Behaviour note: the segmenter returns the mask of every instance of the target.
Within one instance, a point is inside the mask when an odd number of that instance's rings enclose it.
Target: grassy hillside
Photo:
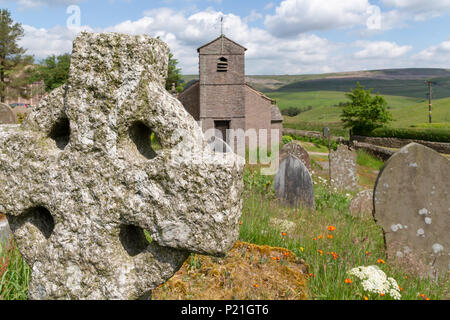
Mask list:
[[[297,92],[320,91],[335,91],[348,92],[355,87],[357,82],[358,82],[367,89],[373,89],[373,93],[377,92],[383,95],[389,95],[411,97],[421,99],[425,99],[427,96],[428,89],[423,80],[394,80],[378,79],[356,78],[346,78],[344,79],[325,79],[306,81],[295,82],[282,87],[277,90],[279,92]],[[438,99],[450,97],[450,77],[446,77],[444,78],[436,78],[432,79],[438,84],[433,87],[433,98]]]
[[[282,92],[279,91],[275,92],[266,92],[265,94],[269,97],[277,101],[280,111],[289,107],[305,107],[312,106],[313,108],[318,107],[331,107],[338,104],[341,102],[347,102],[350,100],[345,96],[345,92],[331,91],[320,91],[298,92]],[[387,101],[389,107],[393,109],[400,108],[425,101],[425,99],[398,96],[382,95]],[[332,114],[338,111],[340,114],[340,108],[334,107],[327,111]],[[314,108],[310,113],[314,113]]]
[[[301,113],[295,117],[285,117],[284,127],[320,131],[325,125],[331,128],[333,134],[347,136],[349,131],[344,130],[340,120],[341,108],[337,106],[340,102],[349,101],[344,94],[355,87],[358,80],[366,89],[374,89],[373,93],[379,92],[387,100],[389,109],[392,113],[395,121],[390,125],[396,127],[408,127],[428,123],[428,117],[427,86],[423,80],[431,79],[436,83],[433,87],[433,123],[440,123],[447,129],[450,122],[450,70],[444,69],[420,68],[411,68],[409,69],[394,69],[348,72],[311,75],[269,75],[247,76],[246,81],[255,88],[276,101],[281,110],[291,107],[296,107],[305,109],[311,105],[311,110]],[[198,79],[198,75],[186,75],[183,79],[187,82],[194,79]]]

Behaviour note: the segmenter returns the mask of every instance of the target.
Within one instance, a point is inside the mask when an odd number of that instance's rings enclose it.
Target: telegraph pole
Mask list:
[[[432,88],[433,82],[428,80],[424,82],[428,84],[428,91],[429,109],[429,123],[432,123]]]

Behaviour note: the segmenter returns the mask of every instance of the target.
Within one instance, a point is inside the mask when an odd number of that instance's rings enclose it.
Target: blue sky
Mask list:
[[[23,24],[25,35],[20,44],[38,59],[54,54],[70,52],[72,40],[82,30],[97,32],[119,32],[159,36],[167,43],[180,63],[184,74],[198,73],[198,60],[196,48],[220,35],[220,17],[224,17],[224,33],[247,48],[246,61],[246,74],[301,74],[411,67],[429,67],[450,68],[450,0],[313,0],[202,0],[159,0],[153,1],[133,0],[0,0],[0,7],[9,9],[14,20]],[[72,5],[78,6],[80,14],[80,25],[73,18],[74,10],[67,14],[67,8]]]

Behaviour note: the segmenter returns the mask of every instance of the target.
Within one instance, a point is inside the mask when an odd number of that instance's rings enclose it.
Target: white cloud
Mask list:
[[[266,15],[265,24],[268,30],[273,34],[280,37],[284,36],[287,37],[314,30],[325,30],[344,27],[351,27],[357,25],[365,25],[368,17],[368,10],[371,5],[368,0],[353,0],[327,1],[326,4],[321,0],[283,0],[276,9],[275,15]]]
[[[52,6],[57,5],[66,6],[80,3],[81,2],[85,0],[16,0],[18,1],[13,1],[13,2],[17,2],[20,8],[31,8],[40,7],[44,5],[48,5]],[[4,0],[0,2],[11,2],[10,0]]]
[[[98,32],[118,32],[130,34],[147,34],[153,37],[159,37],[169,45],[184,74],[198,74],[198,55],[197,48],[214,39],[220,35],[220,17],[224,16],[224,32],[226,36],[247,48],[246,57],[246,74],[298,74],[356,70],[393,67],[402,67],[410,63],[409,59],[405,59],[405,55],[411,50],[410,46],[401,45],[391,42],[356,42],[352,46],[342,43],[336,43],[318,35],[305,33],[288,37],[278,37],[265,29],[257,27],[251,27],[246,19],[233,14],[227,14],[211,9],[197,12],[193,14],[168,8],[161,8],[153,10],[146,11],[143,17],[137,20],[127,20],[116,25],[101,29],[93,29],[86,26],[80,29]],[[28,49],[28,53],[34,54],[40,59],[52,54],[61,54],[72,50],[72,42],[79,30],[73,31],[63,27],[56,27],[49,29],[40,29],[24,24],[25,35],[19,44]]]
[[[450,0],[434,0],[430,1],[418,0],[382,0],[383,4],[397,9],[401,12],[409,15],[413,19],[417,21],[435,17],[440,16],[446,13],[450,12]]]
[[[434,66],[449,67],[450,65],[450,40],[448,40],[443,42],[438,45],[432,46],[421,51],[413,56],[412,58],[417,61],[423,64]]]
[[[247,48],[246,56],[247,62],[247,72],[253,74],[292,73],[308,73],[318,69],[323,70],[330,68],[327,64],[329,54],[334,47],[331,42],[315,35],[302,35],[287,39],[276,38],[264,29],[251,27],[247,24],[248,19],[231,14],[227,14],[209,9],[190,15],[167,8],[146,11],[144,17],[136,21],[127,21],[106,29],[105,31],[121,32],[134,34],[145,33],[154,36],[158,36],[169,45],[174,55],[180,62],[184,73],[198,73],[198,54],[196,49],[202,45],[220,36],[220,17],[224,16],[224,33],[230,38]]]
[[[413,48],[410,46],[403,46],[399,45],[394,42],[382,41],[357,41],[354,45],[358,47],[362,47],[363,49],[354,53],[354,57],[360,59],[393,59],[401,57],[407,53]]]
[[[73,40],[80,31],[84,30],[89,31],[94,31],[88,27],[82,27],[75,30],[71,30],[65,27],[57,26],[51,29],[37,28],[27,25],[23,25],[24,33],[24,37],[19,41],[19,45],[27,50],[27,54],[32,54],[38,59],[44,58],[50,55],[57,55],[65,53],[70,53],[72,50],[72,44]]]

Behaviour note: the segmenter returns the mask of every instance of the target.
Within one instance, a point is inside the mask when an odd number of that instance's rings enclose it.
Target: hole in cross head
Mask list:
[[[49,239],[53,232],[55,225],[54,220],[50,212],[46,208],[41,206],[37,206],[28,209],[23,212],[23,214],[17,217],[11,216],[7,217],[10,223],[10,226],[13,232],[22,227],[25,223],[29,223],[38,229],[47,240]]]
[[[62,150],[64,150],[67,145],[69,144],[70,138],[70,123],[68,118],[66,117],[61,117],[52,127],[50,132],[49,137],[55,141],[58,148]]]
[[[129,255],[133,257],[144,251],[146,249],[150,242],[143,229],[132,225],[122,225],[120,228],[119,238],[122,245]]]
[[[134,144],[137,150],[141,155],[147,159],[154,159],[157,155],[152,145],[152,141],[155,146],[159,145],[159,141],[154,133],[152,133],[151,129],[143,123],[139,121],[133,123],[129,129],[129,135],[131,140]]]

